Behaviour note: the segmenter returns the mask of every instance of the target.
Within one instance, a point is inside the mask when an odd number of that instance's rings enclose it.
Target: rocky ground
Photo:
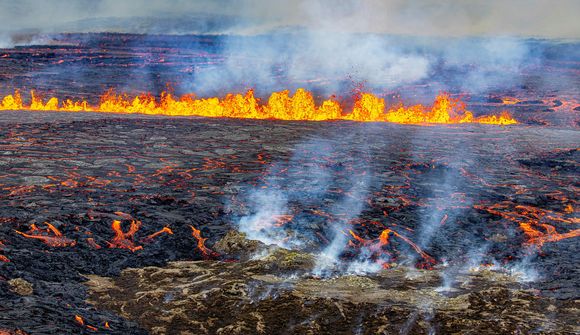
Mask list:
[[[0,123],[0,332],[38,334],[95,332],[117,334],[174,333],[278,333],[423,333],[436,332],[485,333],[497,328],[499,333],[574,333],[578,299],[577,180],[579,135],[576,129],[525,125],[506,127],[470,125],[428,127],[340,122],[287,122],[54,113],[1,112]],[[283,251],[263,260],[251,260],[218,243],[242,218],[259,210],[246,197],[262,189],[291,194],[288,211],[293,217],[276,229],[308,245],[293,254]],[[324,278],[312,276],[310,258],[330,242],[333,222],[344,224],[364,241],[376,241],[385,228],[397,232],[372,260],[388,258],[390,269],[360,277],[339,272]],[[349,243],[340,257],[346,263],[361,257],[361,242],[345,231]],[[322,171],[329,177],[326,191],[317,193],[312,173]],[[464,265],[494,263],[498,271],[466,272]],[[417,244],[435,263],[426,262],[402,237]],[[509,273],[516,267],[535,279],[526,283]],[[451,272],[453,290],[439,292],[445,280]],[[354,192],[357,180],[364,180],[364,192]],[[350,208],[335,208],[342,203],[357,204],[358,212]],[[122,235],[114,233],[112,222],[120,221]],[[200,247],[202,239],[213,252]],[[429,270],[407,270],[418,266]]]
[[[441,271],[411,270],[403,267],[386,270],[374,275],[364,276],[345,275],[328,278],[319,278],[307,275],[312,271],[315,261],[312,255],[275,248],[266,258],[238,263],[228,263],[212,261],[183,261],[170,263],[165,267],[134,268],[123,270],[120,276],[112,278],[88,276],[90,292],[89,302],[115,311],[126,318],[136,320],[153,334],[435,334],[570,334],[577,333],[578,302],[544,297],[535,290],[523,287],[510,276],[489,270],[464,273],[457,279],[459,283],[453,290],[441,290]],[[255,244],[238,233],[230,233],[215,247],[224,253],[235,254],[239,247],[245,250],[255,248]]]

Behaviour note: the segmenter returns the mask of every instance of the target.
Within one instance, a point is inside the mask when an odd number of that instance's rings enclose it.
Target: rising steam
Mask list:
[[[326,270],[337,269],[339,257],[343,252],[349,239],[347,224],[351,219],[358,217],[364,208],[370,182],[369,158],[364,149],[348,147],[353,138],[314,139],[298,145],[292,158],[287,162],[279,162],[271,168],[262,185],[247,191],[244,198],[250,213],[238,219],[238,229],[247,234],[248,238],[290,249],[306,250],[318,254],[315,272],[322,275]],[[305,216],[302,212],[310,209],[319,209],[329,218],[320,224],[308,220],[313,216]],[[351,268],[352,272],[361,272],[364,262],[355,262],[351,264],[339,264]],[[323,236],[330,241],[325,248],[320,249],[317,235]],[[351,154],[344,156],[345,151]]]

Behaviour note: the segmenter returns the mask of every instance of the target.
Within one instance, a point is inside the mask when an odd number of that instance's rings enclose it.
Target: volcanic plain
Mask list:
[[[577,201],[578,137],[576,129],[517,125],[506,127],[479,125],[425,126],[340,122],[296,122],[36,112],[1,112],[0,234],[2,262],[0,266],[0,332],[25,334],[74,333],[242,333],[373,333],[390,332],[429,333],[429,329],[503,333],[524,332],[557,333],[576,332],[578,285]],[[352,187],[349,176],[368,172],[373,177],[366,193],[353,194],[363,204],[360,214],[346,222],[354,234],[341,257],[345,263],[360,256],[357,251],[365,241],[375,241],[386,228],[396,232],[381,250],[389,255],[389,264],[373,275],[338,274],[323,278],[311,275],[317,247],[291,252],[282,249],[261,260],[242,255],[264,247],[235,234],[238,219],[255,209],[244,205],[244,194],[256,189],[283,187],[309,195],[308,165],[315,165],[333,175],[332,188],[315,208],[289,204],[294,219],[284,221],[289,230],[299,231],[307,221],[316,234],[295,237],[323,247],[332,237],[327,226],[342,215],[324,207],[345,197],[341,189]],[[420,243],[426,219],[437,223],[429,243]],[[298,156],[303,159],[301,168],[271,169]],[[291,185],[269,185],[273,174],[295,182]],[[400,236],[420,245],[429,259],[425,259]],[[120,221],[121,233],[111,225]],[[462,268],[467,263],[478,270]],[[452,283],[445,289],[446,278]]]

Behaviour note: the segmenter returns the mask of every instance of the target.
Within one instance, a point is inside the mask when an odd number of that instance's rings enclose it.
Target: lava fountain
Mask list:
[[[0,110],[83,112],[141,114],[175,116],[195,116],[206,117],[308,121],[347,120],[362,122],[386,122],[406,124],[450,124],[473,123],[503,125],[510,125],[519,123],[507,112],[503,111],[500,115],[474,116],[460,99],[453,98],[447,93],[440,93],[430,107],[419,104],[407,106],[403,105],[385,106],[385,100],[371,93],[362,93],[355,96],[353,109],[349,112],[345,110],[337,100],[328,99],[317,105],[312,93],[299,87],[293,95],[287,90],[272,93],[265,103],[256,97],[253,90],[249,90],[244,94],[228,94],[224,97],[197,98],[193,93],[177,97],[167,92],[162,93],[160,99],[156,99],[152,94],[144,94],[133,97],[110,90],[101,95],[99,105],[90,105],[86,100],[62,99],[51,97],[44,102],[34,91],[30,92],[30,103],[25,104],[19,91],[15,90],[14,94],[5,96],[0,102]]]

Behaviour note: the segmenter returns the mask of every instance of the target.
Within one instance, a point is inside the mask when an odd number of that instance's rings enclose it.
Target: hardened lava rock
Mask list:
[[[124,270],[119,277],[112,278],[89,276],[90,303],[115,311],[125,318],[134,320],[153,334],[338,334],[344,333],[385,334],[399,333],[408,334],[450,333],[473,334],[512,334],[516,333],[569,334],[579,331],[576,322],[578,303],[571,301],[564,302],[538,296],[532,291],[523,289],[503,275],[489,272],[471,274],[464,276],[465,283],[448,292],[439,292],[439,272],[418,271],[411,276],[406,270],[388,270],[372,276],[340,276],[324,279],[309,277],[280,276],[278,271],[270,271],[259,261],[244,263],[223,263],[212,261],[193,262],[174,262],[163,268],[151,267]]]
[[[200,261],[190,262],[173,262],[164,267],[127,268],[117,277],[88,276],[89,302],[118,313],[127,319],[134,320],[153,334],[346,334],[354,333],[373,334],[429,334],[433,333],[490,334],[538,333],[547,334],[571,334],[580,330],[575,322],[579,305],[576,301],[562,301],[541,296],[517,282],[514,277],[488,270],[457,274],[452,288],[442,288],[443,270],[424,271],[400,267],[365,276],[345,275],[323,278],[310,275],[315,263],[314,255],[272,247],[267,250],[257,250],[262,255],[243,262]],[[255,246],[257,242],[243,240],[244,235],[231,232],[217,244],[219,250],[225,245],[230,244]]]

